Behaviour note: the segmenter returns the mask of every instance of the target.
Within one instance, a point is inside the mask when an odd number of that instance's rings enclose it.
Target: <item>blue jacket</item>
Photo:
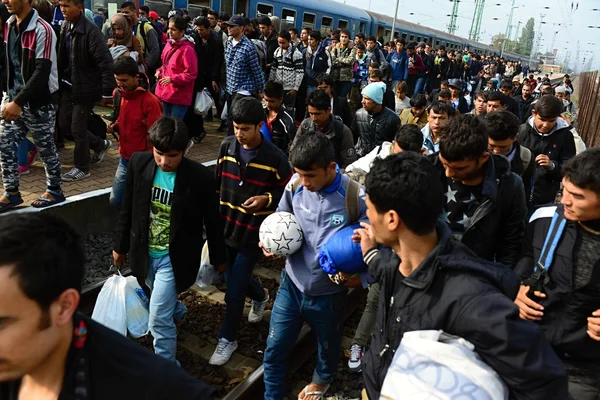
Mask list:
[[[395,81],[397,80],[406,81],[408,76],[408,62],[409,58],[407,54],[406,50],[401,50],[403,51],[399,54],[395,51],[391,54],[390,59],[390,65],[392,73],[392,80]]]
[[[279,204],[277,211],[283,211],[293,213],[296,217],[303,231],[304,237],[304,242],[300,250],[286,258],[286,272],[298,289],[305,294],[312,296],[317,296],[333,294],[346,290],[344,286],[334,284],[320,266],[318,258],[320,249],[334,233],[352,224],[348,217],[345,196],[347,186],[350,178],[338,172],[334,182],[329,186],[317,192],[307,191],[301,185],[296,193],[292,193],[292,185],[298,178],[297,174],[290,179]],[[358,222],[367,222],[364,188],[360,191],[360,218]]]
[[[322,74],[329,75],[331,72],[332,61],[330,52],[324,44],[324,42],[321,42],[318,47],[315,53],[313,53],[310,47],[306,48],[305,54],[304,54],[306,62],[305,70],[306,74],[306,82],[308,86],[317,86],[316,78]]]

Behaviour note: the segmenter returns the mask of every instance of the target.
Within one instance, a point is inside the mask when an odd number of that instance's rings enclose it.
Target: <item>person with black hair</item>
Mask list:
[[[351,109],[353,113],[359,108],[361,107],[361,91],[368,83],[369,76],[368,71],[370,67],[366,55],[366,46],[362,43],[355,44],[355,59],[353,63],[353,72],[352,85],[348,101]]]
[[[502,156],[490,154],[488,150],[488,127],[483,119],[469,114],[463,114],[450,119],[443,129],[439,141],[439,152],[431,156],[433,162],[439,172],[439,178],[446,189],[443,219],[451,229],[455,238],[463,243],[482,259],[499,262],[511,267],[516,263],[523,237],[524,223],[527,211],[523,184],[519,176],[511,172],[509,160]]]
[[[341,97],[348,97],[351,89],[353,74],[353,65],[356,52],[350,40],[350,32],[346,29],[342,29],[340,32],[340,42],[335,46],[331,52],[332,58],[332,72],[336,93]]]
[[[410,124],[414,124],[421,128],[426,125],[428,120],[426,110],[427,104],[427,100],[424,94],[414,94],[410,100],[410,108],[404,109],[401,113],[399,117],[401,125]]]
[[[448,80],[442,80],[436,88],[431,91],[430,98],[431,102],[439,101],[438,100],[438,98],[440,91],[445,90],[449,90],[449,84]]]
[[[383,101],[382,105],[394,111],[396,107],[396,98],[393,91],[390,89],[390,85],[386,85],[386,90],[383,96]],[[375,83],[380,82],[385,84],[384,80],[384,76],[382,71],[378,69],[374,69],[369,72],[369,79],[370,83]],[[401,82],[400,84],[405,82]]]
[[[487,102],[486,113],[490,113],[496,111],[502,111],[507,110],[507,97],[502,92],[498,91],[490,91],[486,92],[487,96]]]
[[[597,399],[600,394],[600,384],[596,367],[600,359],[600,304],[598,300],[600,277],[598,270],[600,263],[600,179],[598,173],[600,166],[600,148],[591,148],[576,156],[565,163],[561,204],[540,208],[532,215],[527,228],[526,245],[521,259],[515,269],[523,281],[515,302],[519,308],[521,318],[536,322],[565,364],[569,377],[569,393],[573,399],[589,400]],[[543,249],[549,237],[559,238],[556,249],[552,249],[554,257],[544,259]],[[553,232],[555,226],[560,227]]]
[[[225,298],[226,311],[219,335],[219,341],[215,350],[209,361],[210,365],[224,365],[238,347],[237,336],[238,330],[243,313],[246,295],[252,299],[252,307],[247,319],[251,323],[257,323],[261,320],[270,297],[268,290],[263,288],[251,275],[260,255],[258,232],[261,224],[267,216],[275,211],[287,183],[292,175],[292,170],[285,155],[277,146],[266,139],[261,132],[264,123],[265,115],[261,101],[251,97],[244,97],[235,103],[230,113],[233,122],[234,136],[228,136],[222,141],[218,156],[216,168],[217,186],[220,198],[220,214],[225,225],[223,233],[226,245],[227,265],[225,272],[227,287]]]
[[[448,89],[441,89],[437,97],[437,102],[442,103],[448,104],[448,105],[452,106],[452,94],[450,90]],[[459,111],[455,109],[455,110],[458,115]]]
[[[285,92],[284,101],[288,108],[293,109],[296,102],[296,97],[301,85],[304,77],[304,68],[302,52],[296,46],[291,43],[291,37],[288,31],[282,31],[277,38],[278,46],[274,53],[270,69],[269,80],[278,81],[282,84]]]
[[[356,160],[356,154],[352,132],[344,123],[340,117],[332,114],[331,104],[332,100],[324,90],[318,89],[308,95],[307,100],[307,108],[309,117],[303,120],[298,128],[292,148],[299,136],[313,132],[322,133],[333,143],[336,164],[342,169]]]
[[[353,115],[347,98],[338,96],[334,89],[335,84],[331,76],[322,74],[317,77],[317,89],[324,90],[328,95],[330,97],[331,103],[332,114],[341,118],[345,126],[350,127],[352,123]]]
[[[154,400],[168,398],[213,399],[214,389],[167,361],[127,338],[93,320],[77,309],[81,299],[82,282],[85,275],[85,256],[82,238],[66,221],[49,213],[18,213],[5,216],[0,219],[0,297],[0,318],[2,325],[0,332],[0,352],[3,366],[0,375],[0,396],[3,400],[63,398],[80,398],[81,393],[85,393],[84,398],[124,400],[138,397],[143,391],[145,399]]]
[[[155,353],[178,365],[176,358],[177,324],[183,320],[187,312],[185,305],[177,300],[177,295],[186,290],[195,282],[200,264],[203,235],[201,227],[205,225],[210,251],[211,263],[220,269],[225,260],[221,221],[217,213],[218,205],[215,181],[207,167],[183,157],[189,143],[188,129],[182,120],[164,115],[150,127],[149,141],[153,152],[137,152],[132,155],[128,163],[127,178],[113,252],[114,264],[121,269],[128,257],[131,270],[141,283],[145,283],[151,289],[149,329],[154,339],[153,345]]]
[[[332,62],[331,54],[323,40],[319,31],[312,31],[309,35],[308,42],[309,46],[306,48],[305,55],[305,67],[307,90],[307,96],[316,88],[316,79],[318,76],[323,74],[330,75],[331,72]]]
[[[284,92],[283,85],[277,81],[266,81],[264,93],[264,99],[265,105],[264,109],[266,120],[266,127],[262,128],[268,130],[270,134],[272,142],[287,155],[289,150],[289,147],[293,140],[296,133],[296,128],[294,118],[288,110],[284,101]]]
[[[207,18],[210,24],[211,29],[220,36],[224,47],[226,43],[228,38],[227,26],[223,30],[220,25],[218,24],[219,18],[219,13],[215,10],[212,9],[207,12]]]
[[[286,392],[284,384],[290,352],[300,332],[303,322],[307,322],[315,333],[318,345],[318,360],[310,382],[298,395],[299,400],[324,396],[335,376],[341,351],[342,319],[347,288],[342,284],[335,284],[322,268],[318,260],[319,249],[338,231],[361,221],[366,221],[364,197],[364,192],[360,186],[342,174],[337,167],[335,152],[330,140],[320,133],[312,132],[297,137],[294,146],[290,151],[290,161],[296,172],[288,184],[276,211],[293,213],[304,235],[303,245],[298,251],[287,257],[285,268],[281,275],[279,291],[272,310],[267,345],[264,356],[264,366],[265,400],[281,400]],[[356,215],[352,217],[347,206],[351,202],[356,206]],[[273,256],[262,249],[266,257]]]
[[[448,76],[450,65],[450,61],[447,56],[445,46],[440,46],[438,49],[437,54],[433,62],[433,67],[430,82],[431,87],[436,88],[440,88],[440,83],[448,79],[450,77]]]
[[[417,42],[412,42],[408,44],[406,51],[408,59],[408,76],[406,82],[408,86],[408,95],[411,96],[416,93],[415,88],[423,85],[418,83],[418,80],[422,80],[423,78],[421,75],[425,68],[425,66],[421,57],[416,51]]]
[[[488,148],[491,153],[505,156],[510,162],[511,171],[521,177],[523,182],[527,201],[529,202],[535,169],[535,162],[529,149],[521,145],[517,139],[520,124],[518,119],[511,112],[505,111],[500,111],[492,112],[486,115],[486,120],[488,127]]]
[[[562,101],[554,96],[547,95],[540,98],[536,104],[531,117],[519,129],[518,139],[521,144],[531,150],[536,166],[532,187],[530,201],[533,206],[546,204],[554,201],[559,190],[563,174],[563,166],[565,162],[575,156],[576,152],[574,139],[569,124],[560,117],[564,109]]]
[[[527,114],[534,99],[532,95],[532,89],[528,82],[521,86],[520,94],[514,96],[514,100],[516,100],[519,108],[520,118],[520,123],[525,123],[529,118],[532,114]]]
[[[423,147],[428,155],[439,151],[439,141],[443,127],[447,124],[450,118],[456,115],[456,111],[448,104],[443,102],[433,102],[428,108],[426,113],[427,117],[427,123],[421,130],[423,142]]]
[[[477,91],[473,97],[473,109],[470,113],[474,115],[481,116],[485,116],[487,112],[488,92],[482,91]]]
[[[265,15],[258,18],[258,26],[260,30],[261,34],[259,39],[265,43],[266,50],[265,71],[265,77],[269,78],[271,69],[271,65],[273,62],[274,54],[277,49],[280,45],[278,43],[278,33],[276,29],[273,25],[271,20],[269,16]]]
[[[521,119],[521,111],[518,102],[512,96],[512,90],[513,88],[511,80],[504,79],[500,83],[499,91],[506,96],[505,102],[507,111],[508,110],[518,117],[517,118]]]
[[[409,57],[405,48],[406,43],[404,39],[400,39],[396,43],[392,53],[388,54],[388,62],[390,66],[391,78],[391,86],[396,87],[401,82],[407,82],[409,69]],[[412,87],[409,85],[409,90],[414,88],[414,81]],[[412,90],[409,95],[412,96]]]
[[[115,122],[107,125],[107,133],[118,135],[119,149],[120,158],[112,185],[109,202],[119,210],[123,200],[123,193],[125,189],[129,160],[135,152],[143,152],[151,150],[148,133],[151,127],[162,114],[162,104],[159,99],[139,84],[139,75],[137,63],[134,59],[128,56],[122,56],[115,60],[113,71],[117,86],[113,94],[115,108],[119,111]]]
[[[291,44],[295,45],[293,46],[298,46],[301,42],[300,38],[299,37],[299,32],[297,28],[293,27],[292,27],[288,29],[288,33],[290,34],[291,40]]]
[[[138,12],[135,2],[127,1],[120,5],[120,12],[128,16],[132,22],[134,36],[139,40],[142,48],[144,58],[146,61],[149,68],[149,76],[153,77],[155,71],[161,66],[161,50],[160,41],[161,35],[155,30],[150,22],[146,20],[144,21],[140,20],[137,13]]]
[[[379,68],[383,73],[387,70],[390,64],[386,59],[384,54],[375,36],[369,36],[366,40],[366,54],[367,62],[369,65],[376,62],[379,66]]]
[[[370,224],[364,224],[355,232],[355,239],[360,241],[363,257],[369,268],[369,272],[380,284],[381,295],[376,320],[377,327],[371,340],[371,345],[364,358],[363,374],[367,398],[379,399],[384,379],[406,332],[424,330],[441,330],[447,334],[457,336],[471,343],[481,360],[497,373],[509,389],[511,399],[567,399],[567,378],[562,364],[538,328],[521,320],[512,301],[519,289],[519,279],[509,268],[478,258],[464,245],[452,239],[452,231],[438,217],[443,210],[445,185],[437,178],[439,171],[425,158],[412,152],[403,152],[374,162],[366,181],[368,215]],[[462,115],[454,119],[455,123],[476,117]],[[456,371],[468,376],[469,371]]]

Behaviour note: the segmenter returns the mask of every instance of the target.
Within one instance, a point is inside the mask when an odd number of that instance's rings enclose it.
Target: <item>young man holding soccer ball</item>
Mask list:
[[[277,211],[293,213],[298,221],[304,234],[304,242],[299,251],[287,257],[285,269],[281,275],[280,286],[271,315],[270,328],[264,359],[265,400],[285,398],[285,379],[287,372],[287,359],[305,321],[312,327],[318,340],[318,361],[310,383],[298,394],[298,398],[307,400],[323,395],[327,390],[336,372],[341,350],[341,324],[347,290],[345,286],[333,283],[321,268],[318,259],[319,250],[333,234],[347,226],[366,220],[366,208],[363,188],[356,191],[359,213],[358,221],[351,221],[345,195],[352,195],[353,190],[349,190],[350,178],[341,174],[335,162],[334,147],[326,136],[318,133],[308,133],[298,137],[290,153],[290,161],[296,172],[286,187]],[[274,256],[264,250],[265,256]]]

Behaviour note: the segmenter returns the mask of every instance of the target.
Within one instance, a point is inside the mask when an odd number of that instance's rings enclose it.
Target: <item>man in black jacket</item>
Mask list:
[[[506,105],[506,109],[511,112],[515,115],[521,120],[521,110],[516,100],[512,96],[512,84],[510,80],[501,80],[499,91],[507,97],[505,101]]]
[[[223,228],[218,213],[217,186],[211,173],[206,167],[183,157],[189,142],[188,130],[182,121],[171,117],[161,117],[150,129],[149,140],[154,152],[137,152],[129,159],[127,179],[113,253],[114,264],[121,267],[129,254],[129,264],[134,275],[151,289],[149,330],[154,338],[154,347],[156,354],[176,363],[176,322],[181,322],[187,311],[183,303],[177,300],[177,295],[187,289],[195,282],[200,264],[203,239],[202,225],[206,227],[211,263],[221,269],[224,262]]]
[[[546,204],[554,201],[561,183],[563,165],[566,161],[575,156],[576,150],[573,136],[570,130],[570,126],[560,116],[563,111],[563,102],[554,96],[547,95],[542,97],[536,102],[532,115],[519,129],[518,139],[521,145],[530,149],[536,165],[532,188],[531,201],[533,206]]]
[[[524,281],[515,302],[520,310],[521,318],[537,322],[548,340],[565,363],[569,376],[569,392],[573,399],[582,400],[597,399],[600,394],[600,377],[597,370],[600,357],[600,180],[598,173],[600,166],[600,149],[594,148],[587,150],[568,161],[564,167],[562,206],[540,207],[532,216],[527,231],[526,245],[523,257],[516,266],[516,271]],[[559,228],[565,223],[563,232],[554,236],[559,239],[554,251],[550,250],[549,258],[542,255],[546,240],[555,226]]]
[[[530,110],[530,106],[534,99],[532,95],[532,89],[529,83],[524,83],[521,88],[520,94],[513,97],[513,99],[517,102],[519,109],[521,123],[525,123],[529,118],[531,114],[527,114]]]
[[[0,302],[0,357],[2,364],[0,375],[0,398],[4,400],[31,399],[109,399],[116,400],[139,399],[152,400],[175,399],[212,399],[214,390],[206,384],[189,376],[185,371],[125,337],[76,311],[81,297],[81,283],[85,274],[85,255],[81,237],[63,220],[48,213],[18,213],[0,218]]]
[[[442,212],[444,199],[442,183],[436,180],[437,170],[423,157],[413,152],[403,152],[374,162],[366,181],[368,216],[371,225],[364,224],[355,234],[355,240],[360,240],[364,258],[372,275],[382,285],[375,332],[364,362],[363,374],[368,399],[377,399],[395,352],[406,332],[418,330],[441,330],[469,341],[483,361],[498,373],[511,392],[510,399],[567,399],[567,380],[563,365],[544,338],[540,330],[533,325],[519,319],[518,312],[512,301],[518,290],[519,280],[510,269],[479,259],[465,246],[451,239],[452,234],[446,224],[436,218]],[[377,250],[377,243],[389,247]],[[455,371],[467,375],[469,371]]]
[[[459,240],[481,258],[490,261],[496,261],[511,267],[517,262],[523,236],[525,216],[527,212],[523,184],[518,175],[511,173],[509,161],[505,157],[489,154],[488,149],[488,136],[485,121],[473,115],[467,114],[454,117],[442,128],[439,144],[440,152],[432,156],[434,164],[438,171],[440,180],[445,190],[445,200],[442,218],[449,226],[455,239]]]
[[[331,104],[332,114],[341,118],[345,126],[350,127],[352,124],[353,117],[347,98],[338,96],[334,91],[334,82],[330,75],[322,74],[317,77],[317,88],[325,91],[331,99]]]
[[[264,94],[266,126],[261,129],[267,129],[270,134],[272,142],[287,155],[289,152],[289,148],[294,139],[296,132],[296,128],[294,120],[291,113],[287,109],[284,103],[284,92],[283,85],[277,81],[267,81],[264,90]]]
[[[264,41],[266,46],[267,51],[266,55],[265,64],[265,80],[269,78],[270,74],[271,65],[273,61],[275,51],[278,47],[278,33],[273,25],[271,20],[268,16],[264,15],[258,19],[258,25],[262,35],[261,34],[260,40]]]
[[[60,100],[58,112],[59,142],[64,139],[64,135],[70,133],[75,141],[74,158],[74,167],[61,178],[65,181],[76,181],[90,176],[90,165],[101,162],[111,143],[96,136],[87,130],[87,121],[96,101],[102,100],[103,104],[109,104],[112,100],[112,92],[115,86],[112,70],[112,59],[102,34],[95,24],[84,16],[82,0],[60,0],[60,7],[65,19],[61,29],[58,56],[58,65],[60,89]],[[90,158],[90,148],[95,153]]]

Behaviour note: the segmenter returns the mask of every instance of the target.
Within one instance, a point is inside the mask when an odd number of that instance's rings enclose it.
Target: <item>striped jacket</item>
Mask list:
[[[24,83],[24,87],[16,95],[13,100],[21,107],[27,104],[33,108],[37,108],[52,103],[52,94],[58,90],[57,56],[56,49],[57,38],[51,25],[41,18],[34,8],[28,17],[30,20],[20,38],[21,50],[21,71]],[[11,60],[10,35],[15,33],[10,27],[17,23],[15,15],[11,15],[4,26],[4,39],[5,45],[6,73],[7,90],[10,94],[14,84],[15,72]]]
[[[260,66],[258,54],[254,45],[250,39],[243,35],[240,41],[234,47],[232,36],[227,40],[225,48],[226,80],[226,92],[231,95],[243,91],[248,91],[251,95],[262,93],[264,89],[264,74]]]
[[[298,91],[302,82],[304,75],[303,55],[297,48],[297,46],[290,46],[284,55],[282,48],[278,47],[275,51],[271,67],[269,79],[281,82],[285,91],[294,90]]]
[[[220,212],[224,222],[224,237],[226,244],[241,251],[258,252],[258,234],[260,226],[264,219],[275,211],[283,194],[286,185],[292,175],[292,169],[284,153],[269,141],[264,139],[257,149],[256,155],[243,169],[240,164],[239,145],[235,136],[228,136],[222,141],[216,167],[216,177],[220,199]],[[241,206],[249,197],[271,194],[271,201],[269,205],[259,212],[249,213]]]

